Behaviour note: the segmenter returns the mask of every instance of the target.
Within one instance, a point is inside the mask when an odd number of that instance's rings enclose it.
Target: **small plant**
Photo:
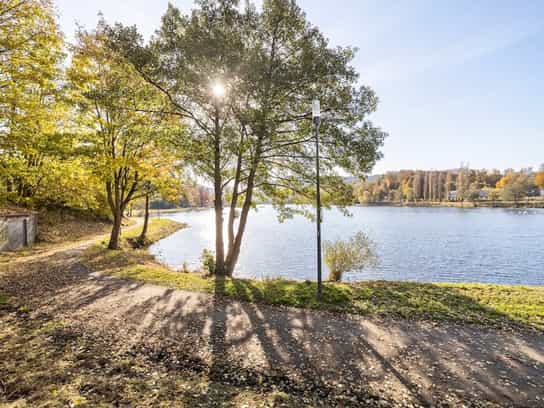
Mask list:
[[[32,309],[28,306],[24,305],[24,306],[19,307],[18,311],[21,313],[26,314],[27,314],[31,313]]]
[[[341,281],[344,273],[349,271],[362,269],[366,267],[377,266],[378,260],[375,248],[375,244],[364,232],[358,232],[348,240],[325,241],[324,246],[324,259],[329,271],[329,280],[334,281]]]
[[[215,256],[213,252],[207,249],[204,249],[201,256],[202,267],[205,272],[211,275],[215,274],[216,263],[215,262]]]

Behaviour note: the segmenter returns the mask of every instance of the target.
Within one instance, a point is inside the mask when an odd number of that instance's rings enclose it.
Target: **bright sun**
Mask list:
[[[213,95],[217,98],[221,98],[225,96],[226,90],[223,84],[218,82],[212,85],[212,91]]]

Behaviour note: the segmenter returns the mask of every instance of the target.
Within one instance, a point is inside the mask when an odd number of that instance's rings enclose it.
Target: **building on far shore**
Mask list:
[[[455,190],[453,190],[448,192],[448,201],[457,201],[457,191]]]

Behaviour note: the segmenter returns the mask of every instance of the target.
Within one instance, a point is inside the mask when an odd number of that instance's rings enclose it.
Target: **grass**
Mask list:
[[[148,246],[161,239],[172,234],[180,229],[186,227],[186,224],[180,223],[167,219],[152,219],[149,224],[145,242],[143,246]],[[121,238],[124,245],[134,246],[141,233],[141,227],[135,227],[123,231]]]
[[[343,283],[324,283],[322,303],[315,300],[316,284],[312,282],[289,281],[281,279],[265,280],[256,280],[210,277],[197,273],[184,273],[171,270],[155,262],[153,257],[144,250],[127,249],[119,251],[108,251],[98,245],[89,249],[86,254],[86,263],[95,270],[124,279],[146,282],[183,290],[208,293],[243,301],[350,313],[359,315],[460,322],[497,326],[520,326],[544,330],[544,287],[538,287],[474,284],[422,283],[371,281],[351,284]],[[149,238],[151,243],[184,226],[165,219],[151,221]],[[125,239],[136,236],[136,232],[123,235]]]
[[[491,325],[522,325],[544,330],[544,288],[540,288],[471,284],[430,284],[378,281],[349,284],[325,283],[323,293],[323,301],[318,303],[315,297],[316,285],[312,282],[297,282],[278,279],[262,281],[225,278],[207,278],[199,274],[173,272],[162,266],[161,265],[127,265],[109,272],[120,278],[142,281],[185,290],[212,293],[243,301],[350,313],[368,316],[390,316],[410,319],[443,320]]]

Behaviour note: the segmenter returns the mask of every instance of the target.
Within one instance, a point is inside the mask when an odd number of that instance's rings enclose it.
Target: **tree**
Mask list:
[[[424,174],[423,183],[423,200],[427,201],[429,198],[429,172],[425,172]]]
[[[142,112],[137,108],[142,104],[150,109],[161,105],[160,94],[140,77],[129,64],[105,46],[104,24],[102,20],[93,33],[81,30],[77,33],[77,43],[73,49],[72,64],[69,71],[72,89],[72,100],[76,107],[83,146],[89,159],[88,163],[92,168],[104,187],[113,222],[108,248],[118,249],[123,214],[131,201],[147,196],[150,192],[149,186],[161,184],[161,179],[172,178],[172,167],[175,163],[175,158],[165,150],[167,133],[176,129],[175,122],[165,127],[164,122],[169,119],[159,110],[152,112]]]
[[[458,201],[459,199],[463,200],[467,197],[467,193],[469,189],[470,181],[470,170],[466,167],[462,165],[459,170],[457,175],[456,186],[456,194]]]
[[[422,198],[423,198],[424,183],[424,179],[422,174],[420,171],[416,171],[415,175],[414,176],[413,183],[414,197],[416,201]]]
[[[445,199],[448,200],[449,200],[450,196],[450,191],[452,191],[452,183],[453,185],[452,175],[450,171],[447,171],[446,175],[445,184]]]
[[[319,96],[326,116],[322,128],[322,183],[324,204],[349,204],[352,200],[352,190],[336,172],[340,168],[358,177],[366,174],[380,156],[379,149],[386,134],[364,119],[377,107],[377,97],[368,87],[357,87],[358,76],[351,64],[354,54],[351,48],[331,48],[319,30],[308,23],[302,11],[294,2],[287,0],[265,1],[261,12],[251,5],[240,10],[236,1],[202,1],[190,16],[185,16],[175,7],[169,6],[155,41],[144,47],[136,29],[115,25],[110,34],[112,47],[121,50],[146,80],[162,92],[169,101],[172,114],[181,117],[190,129],[180,142],[195,173],[210,180],[214,187],[214,203],[216,218],[216,274],[232,274],[238,258],[249,213],[257,197],[272,202],[283,217],[293,214],[287,203],[308,203],[315,197],[314,151],[311,117],[309,109],[312,99]],[[223,239],[223,210],[226,187],[231,191],[227,224],[228,245],[226,252]],[[219,89],[220,83],[226,89],[224,98],[214,98],[212,88]],[[237,207],[241,207],[238,225],[234,223]]]
[[[539,172],[535,175],[535,182],[536,186],[540,188],[542,190],[544,190],[544,170]]]
[[[436,184],[437,200],[441,202],[444,198],[444,179],[443,172],[439,171],[437,176],[436,179]]]
[[[42,205],[68,206],[94,209],[100,205],[101,197],[97,194],[96,181],[93,176],[83,165],[77,153],[77,142],[69,125],[69,107],[66,102],[63,81],[64,41],[56,22],[52,4],[49,0],[7,0],[0,3],[0,199],[6,199],[16,204],[29,206]]]
[[[528,194],[529,190],[531,189],[532,183],[529,175],[524,173],[514,173],[512,172],[503,177],[497,184],[497,188],[502,189],[501,194],[503,200],[508,201],[514,201],[516,202]]]
[[[465,192],[463,198],[469,200],[467,201],[475,202],[479,200],[480,198],[480,194],[481,190],[478,183],[471,183],[468,188]]]
[[[168,174],[156,173],[148,173],[144,176],[144,180],[141,186],[141,194],[144,195],[144,219],[141,233],[135,243],[136,245],[141,247],[146,245],[147,241],[147,235],[150,212],[150,201],[155,198],[160,198],[169,201],[173,201],[180,197],[182,186],[182,178],[180,173],[171,169]],[[175,160],[173,157],[163,156],[164,162],[171,163]],[[164,155],[165,151],[162,152]]]
[[[498,189],[503,189],[507,184],[512,182],[516,177],[516,175],[513,171],[511,172],[507,172],[498,182],[497,180],[496,187]]]

